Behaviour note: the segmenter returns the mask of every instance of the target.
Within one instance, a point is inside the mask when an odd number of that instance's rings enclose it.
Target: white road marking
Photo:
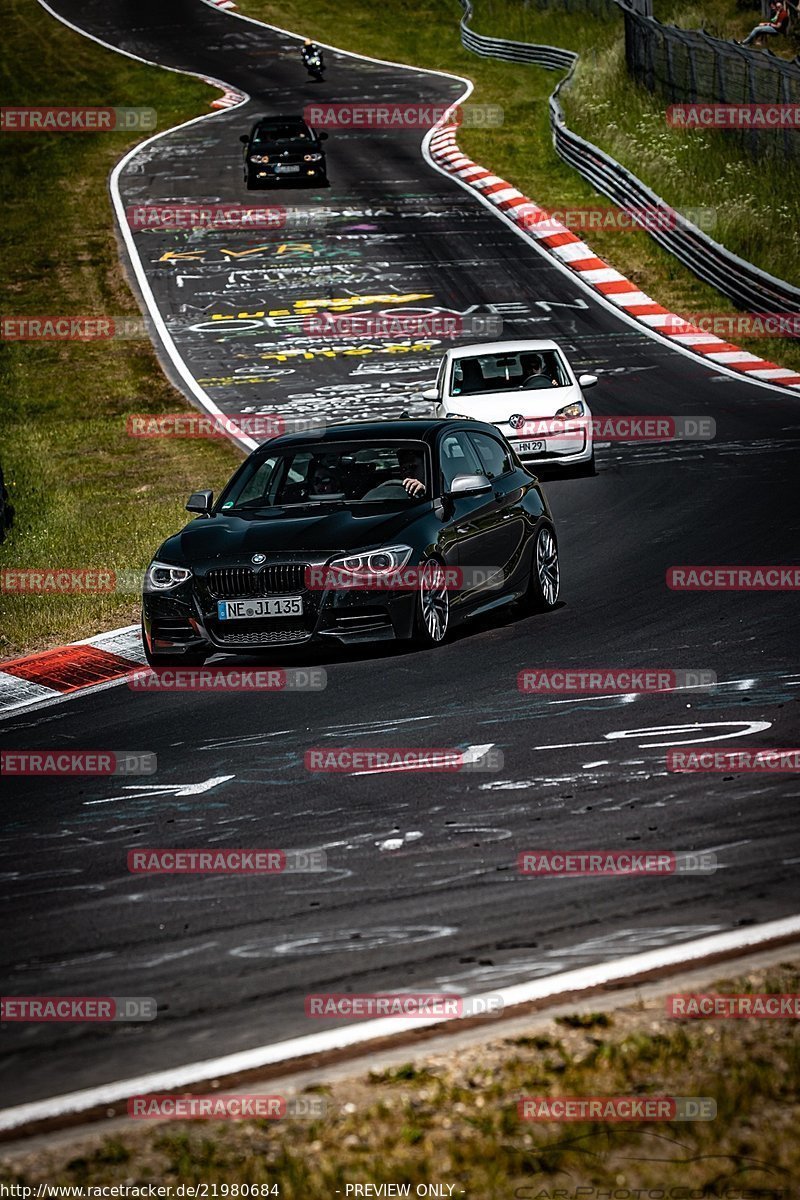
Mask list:
[[[430,770],[429,765],[424,760],[420,762],[404,763],[368,768],[364,770],[349,772],[351,776],[375,775],[381,773],[392,773]],[[495,744],[469,745],[461,754],[463,764],[475,764],[491,750]],[[424,748],[420,753],[425,754]]]
[[[730,721],[728,722],[706,722],[681,725],[644,727],[639,729],[614,731],[605,734],[602,740],[533,746],[533,750],[544,750],[574,748],[589,746],[607,745],[609,740],[642,737],[657,737],[675,733],[681,733],[718,727],[728,727],[735,726],[729,733],[707,736],[694,736],[681,740],[671,738],[667,741],[655,742],[648,741],[639,743],[639,748],[644,749],[687,744],[697,744],[746,736],[763,731],[771,727],[772,721]]]
[[[218,777],[214,777],[196,784],[150,785],[127,785],[127,794],[109,797],[104,799],[84,801],[85,806],[99,805],[118,801],[145,798],[154,798],[160,795],[171,795],[177,797],[183,797],[202,794],[225,782],[235,778],[234,773]]]

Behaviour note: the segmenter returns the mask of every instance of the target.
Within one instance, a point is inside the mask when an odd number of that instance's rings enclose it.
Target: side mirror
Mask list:
[[[598,382],[598,376],[591,374],[583,374],[579,376],[578,381],[579,386],[584,389],[595,386]]]
[[[213,492],[209,489],[192,493],[185,507],[188,512],[204,515],[209,515],[213,504]]]
[[[421,394],[423,399],[429,401],[439,401],[439,394],[436,387],[423,390]]]
[[[317,134],[318,141],[328,140],[329,135],[326,131],[322,131]]]
[[[239,139],[239,141],[243,144],[248,144],[249,140],[249,136],[247,135],[241,135]]]
[[[484,494],[492,491],[492,486],[489,480],[485,475],[477,474],[463,474],[455,477],[450,486],[448,495],[475,495]]]

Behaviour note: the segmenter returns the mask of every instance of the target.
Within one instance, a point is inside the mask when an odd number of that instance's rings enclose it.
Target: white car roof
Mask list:
[[[520,340],[473,344],[451,348],[445,352],[447,356],[473,356],[499,353],[512,354],[522,351],[527,352],[546,350],[560,350],[558,344],[551,339],[526,339]]]

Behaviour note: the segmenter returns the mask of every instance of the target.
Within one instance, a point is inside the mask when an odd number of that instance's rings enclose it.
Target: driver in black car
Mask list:
[[[397,490],[402,487],[408,496],[419,499],[424,496],[426,491],[424,480],[425,474],[423,454],[409,447],[401,447],[396,451],[397,463],[397,475],[394,475],[394,468],[391,469],[393,477],[385,479],[363,495],[361,500],[389,500],[397,498]]]
[[[413,449],[402,448],[397,451],[397,457],[402,477],[402,484],[407,493],[414,498],[424,496],[426,490],[424,482],[424,466],[422,455]]]
[[[522,355],[521,362],[523,378],[521,388],[529,388],[547,386],[558,386],[558,381],[547,374],[544,357],[538,353]]]
[[[336,468],[329,466],[324,463],[318,463],[312,471],[309,482],[309,495],[339,495],[342,491]]]

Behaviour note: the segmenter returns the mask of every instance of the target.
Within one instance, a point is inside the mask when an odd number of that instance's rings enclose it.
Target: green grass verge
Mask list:
[[[40,1182],[78,1186],[157,1183],[176,1184],[277,1185],[284,1200],[323,1200],[346,1195],[346,1184],[408,1184],[445,1183],[472,1200],[600,1198],[576,1189],[596,1184],[623,1198],[639,1187],[663,1196],[789,1197],[800,1175],[800,1029],[793,1019],[759,1019],[675,1021],[664,1017],[664,1000],[559,1020],[532,1019],[530,1033],[426,1058],[424,1065],[410,1062],[393,1069],[306,1090],[326,1097],[326,1116],[312,1121],[185,1122],[121,1131],[112,1138],[98,1134],[66,1147],[30,1152],[21,1163],[0,1165],[0,1179],[34,1187]],[[709,1097],[717,1102],[717,1118],[707,1122],[539,1124],[518,1119],[516,1101],[521,1096],[610,1096],[631,1095]],[[708,991],[797,993],[800,979],[796,962],[722,981]]]
[[[725,173],[720,177],[717,157],[706,172],[703,149],[693,155],[693,166],[673,189],[673,168],[657,169],[667,131],[662,104],[618,74],[623,19],[615,12],[611,17],[521,5],[514,0],[476,0],[473,28],[482,33],[559,46],[577,51],[583,60],[578,86],[569,93],[569,119],[581,134],[616,156],[675,207],[719,207],[722,211],[716,236],[737,253],[785,279],[799,277],[800,231],[785,218],[785,211],[796,212],[797,180],[774,168],[763,175],[750,159],[734,150],[724,159]],[[559,77],[555,72],[481,58],[462,48],[457,27],[461,9],[455,0],[442,4],[426,0],[394,0],[389,21],[385,10],[367,0],[350,0],[345,27],[335,6],[287,0],[278,8],[272,0],[241,0],[239,8],[249,15],[348,49],[382,58],[467,75],[476,85],[469,102],[501,104],[505,114],[503,127],[487,130],[466,127],[459,132],[459,145],[471,158],[506,178],[538,204],[554,209],[607,202],[556,156],[551,144],[547,100]],[[681,314],[737,312],[730,302],[698,279],[644,233],[598,230],[585,238],[596,252],[666,307]],[[800,342],[794,339],[736,338],[737,345],[800,371]],[[614,122],[639,131],[639,143],[615,135],[609,110],[595,118],[589,108],[624,94],[626,117],[614,116]],[[772,198],[769,215],[751,208],[753,195]],[[645,161],[640,151],[642,140],[659,137]],[[330,156],[335,164],[335,145],[331,141]]]
[[[144,568],[157,544],[183,522],[185,497],[196,486],[220,487],[240,458],[227,443],[127,438],[124,419],[129,412],[171,412],[187,408],[185,400],[166,380],[148,340],[73,343],[7,342],[0,344],[0,459],[17,517],[0,551],[0,568],[101,568],[127,572]],[[117,133],[4,133],[0,139],[0,172],[5,212],[0,234],[3,310],[6,315],[139,315],[119,262],[106,179],[113,165],[142,135]],[[5,54],[2,81],[6,105],[62,105],[145,106],[157,109],[159,130],[204,112],[215,92],[196,80],[135,63],[72,32],[28,0],[10,0],[4,11]],[[137,619],[139,605],[134,595],[0,595],[0,659],[82,637]]]

